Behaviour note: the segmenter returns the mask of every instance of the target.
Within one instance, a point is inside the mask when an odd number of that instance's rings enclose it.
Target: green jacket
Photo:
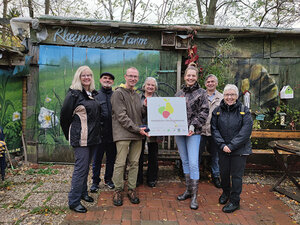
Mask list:
[[[140,97],[135,90],[132,90],[121,87],[117,87],[111,98],[112,110],[112,117],[113,139],[114,141],[135,140],[142,140],[143,136],[139,134],[140,129],[139,125],[142,125],[142,114],[145,114],[146,108],[141,103]]]

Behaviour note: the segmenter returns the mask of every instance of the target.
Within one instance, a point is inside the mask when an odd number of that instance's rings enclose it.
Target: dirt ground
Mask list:
[[[7,172],[6,180],[0,184],[0,224],[60,224],[69,211],[67,198],[70,187],[71,179],[73,170],[73,166],[69,165],[45,165],[29,164],[13,169],[8,169]],[[280,175],[274,173],[270,174],[252,173],[247,172],[244,178],[244,183],[252,183],[264,185],[269,185],[274,184]],[[175,169],[173,165],[167,165],[165,166],[160,166],[159,177],[159,181],[164,181],[181,182],[180,173]],[[294,213],[289,215],[295,223],[300,224],[300,206],[298,202],[290,199],[276,192],[273,192],[277,197],[292,209]],[[282,185],[296,193],[296,190],[290,182],[286,182]],[[97,199],[101,195],[101,191],[90,195],[95,199]],[[108,190],[105,186],[101,182],[101,190]],[[88,203],[87,207],[94,205],[97,201],[93,203]],[[208,181],[207,176],[202,177]],[[298,176],[298,183],[300,179]]]

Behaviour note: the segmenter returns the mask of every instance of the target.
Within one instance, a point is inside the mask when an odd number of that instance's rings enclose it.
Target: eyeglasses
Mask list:
[[[133,75],[125,75],[130,78],[138,79],[139,76]]]
[[[83,74],[85,75],[80,75],[80,77],[85,78],[92,77],[92,74]]]
[[[232,97],[236,96],[236,94],[224,94],[225,97]]]

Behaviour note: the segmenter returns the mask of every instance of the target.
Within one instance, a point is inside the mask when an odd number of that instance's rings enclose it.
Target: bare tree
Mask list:
[[[33,19],[34,15],[34,12],[32,4],[32,0],[28,0],[28,6],[30,18],[31,16]]]
[[[45,15],[49,15],[50,7],[50,0],[45,0]]]
[[[171,10],[176,10],[173,8],[175,0],[163,0],[162,4],[159,4],[155,5],[155,11],[157,14],[157,23],[160,24],[164,24],[167,17],[171,15],[169,14],[173,11]]]

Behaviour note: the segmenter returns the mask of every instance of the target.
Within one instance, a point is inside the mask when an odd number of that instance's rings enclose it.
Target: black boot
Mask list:
[[[190,207],[192,209],[196,209],[194,210],[198,209],[198,203],[197,199],[198,189],[198,184],[199,180],[196,180],[192,179],[190,180],[191,182],[191,194],[192,192]]]
[[[178,200],[180,201],[185,200],[189,198],[191,198],[191,193],[190,176],[189,174],[185,174],[186,188],[185,192],[177,197]]]

